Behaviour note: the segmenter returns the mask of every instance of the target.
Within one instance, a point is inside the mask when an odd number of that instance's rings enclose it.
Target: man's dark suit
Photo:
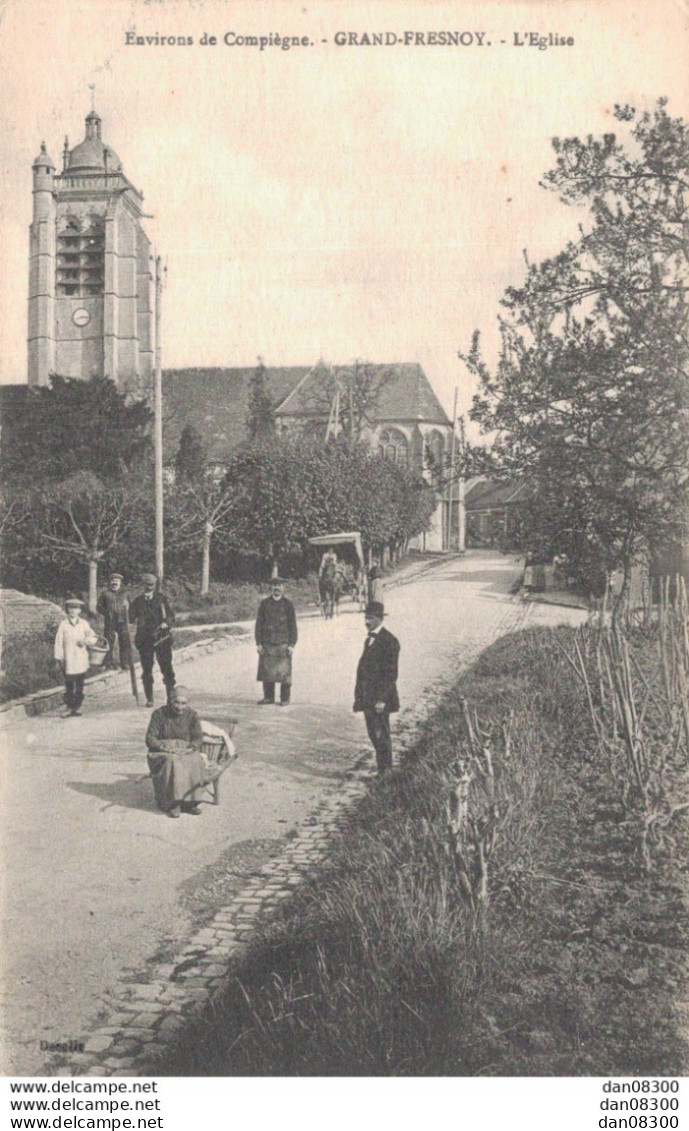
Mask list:
[[[171,633],[161,630],[161,625],[166,624],[170,628],[174,623],[174,612],[165,596],[155,593],[149,596],[142,592],[131,604],[129,610],[129,620],[137,625],[135,644],[139,652],[142,666],[142,681],[148,705],[153,701],[153,664],[155,655],[161,670],[169,701],[172,689],[177,684],[172,662],[172,642]]]
[[[363,711],[369,736],[374,746],[379,773],[392,767],[392,752],[389,715],[399,710],[399,701],[397,689],[399,643],[395,636],[382,626],[373,634],[369,634],[357,669],[354,708],[355,712]],[[386,704],[380,712],[375,709],[376,702]]]

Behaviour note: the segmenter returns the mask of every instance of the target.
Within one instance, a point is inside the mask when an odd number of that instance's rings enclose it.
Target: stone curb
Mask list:
[[[38,716],[60,706],[63,702],[64,688],[60,686],[40,691],[0,707],[0,731],[28,717]],[[195,641],[179,649],[174,655],[175,663],[182,664],[195,659],[200,656],[222,650],[237,642],[246,640],[251,634],[247,629],[240,632],[230,633],[218,639]],[[85,687],[94,687],[98,690],[112,683],[128,685],[130,677],[127,671],[108,670],[89,677],[85,680]],[[135,663],[135,672],[140,676],[141,664]]]

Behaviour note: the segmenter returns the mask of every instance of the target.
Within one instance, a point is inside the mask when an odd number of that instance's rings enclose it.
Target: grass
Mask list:
[[[194,586],[181,580],[172,579],[166,586],[166,592],[175,610],[178,624],[209,624],[249,620],[255,617],[260,600],[269,593],[267,586],[248,582],[226,583],[211,583],[209,594],[203,598]],[[289,581],[285,587],[285,594],[293,603],[298,611],[314,606],[317,600],[317,586],[314,578],[295,581]]]
[[[497,641],[445,695],[397,775],[367,793],[315,879],[298,890],[276,919],[259,932],[221,1000],[186,1033],[176,1053],[156,1071],[172,1075],[680,1075],[685,1069],[673,1002],[683,992],[687,921],[681,897],[681,870],[686,864],[686,845],[659,861],[651,879],[639,873],[630,835],[599,760],[582,692],[561,652],[572,644],[571,630],[528,630]],[[463,902],[446,848],[446,797],[463,736],[460,695],[466,696],[493,737],[500,818],[491,871],[489,910],[478,919]],[[500,736],[509,717],[511,741],[507,757]]]

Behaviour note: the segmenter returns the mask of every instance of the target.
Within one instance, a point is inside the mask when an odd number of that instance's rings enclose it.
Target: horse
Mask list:
[[[319,580],[319,592],[321,609],[326,619],[330,619],[338,609],[342,588],[342,574],[334,562],[327,562]]]

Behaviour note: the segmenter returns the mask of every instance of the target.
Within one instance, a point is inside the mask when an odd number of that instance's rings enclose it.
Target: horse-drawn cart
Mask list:
[[[313,537],[308,541],[311,545],[324,550],[319,566],[318,574],[319,592],[319,605],[324,616],[328,618],[338,611],[339,602],[345,596],[358,603],[360,609],[364,609],[367,598],[367,583],[364,556],[359,532],[343,532]]]

